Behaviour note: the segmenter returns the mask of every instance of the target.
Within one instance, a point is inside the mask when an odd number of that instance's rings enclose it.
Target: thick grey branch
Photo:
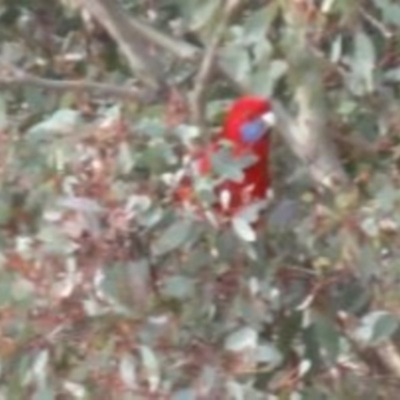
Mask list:
[[[160,32],[154,28],[144,23],[133,17],[130,17],[130,24],[132,29],[137,35],[142,37],[149,41],[160,48],[169,52],[175,56],[183,60],[194,61],[200,56],[201,50],[197,47],[191,44],[181,40],[178,40],[169,36],[163,32]]]
[[[140,101],[142,103],[146,103],[152,101],[152,94],[147,91],[138,89],[134,87],[123,87],[107,84],[92,82],[81,80],[57,80],[40,78],[29,74],[19,73],[17,75],[13,76],[0,77],[0,89],[13,89],[28,86],[35,87],[54,92],[67,92],[71,91],[78,92],[86,92],[103,96],[111,96],[123,99],[128,99]]]
[[[126,58],[132,71],[143,81],[152,88],[159,89],[162,85],[163,66],[159,59],[155,55],[150,53],[150,48],[149,43],[132,28],[132,24],[129,17],[119,5],[112,0],[81,0],[82,4],[97,21],[105,28],[115,41]]]
[[[217,62],[218,52],[219,46],[234,14],[247,0],[226,0],[222,13],[220,17],[220,21],[215,30],[203,56],[200,67],[195,79],[194,87],[191,98],[191,111],[193,122],[201,128],[204,128],[205,123],[204,118],[205,120],[205,99],[204,99],[206,90]]]
[[[327,113],[324,102],[324,91],[322,79],[322,73],[309,45],[308,34],[308,23],[294,5],[292,9],[288,8],[287,21],[289,26],[296,35],[292,34],[292,40],[287,49],[287,57],[292,66],[291,77],[295,84],[294,100],[297,104],[298,112],[295,119],[285,112],[279,104],[275,104],[275,109],[280,127],[279,131],[283,134],[290,148],[308,167],[311,176],[317,184],[333,189],[347,182],[348,178],[342,166],[335,146],[327,130]]]

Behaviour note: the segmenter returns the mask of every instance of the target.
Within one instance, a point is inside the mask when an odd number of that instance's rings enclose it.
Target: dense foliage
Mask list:
[[[245,1],[226,28],[217,54],[231,81],[223,73],[208,83],[205,95],[207,130],[193,124],[188,99],[196,86],[198,59],[177,60],[168,50],[152,49],[162,66],[167,88],[143,101],[126,100],[126,93],[103,90],[83,82],[101,82],[120,89],[145,85],[133,77],[115,42],[98,21],[90,20],[75,1],[1,1],[0,6],[0,324],[0,397],[6,399],[326,399],[396,399],[400,376],[397,351],[400,257],[400,137],[400,5],[391,0]],[[339,191],[319,190],[308,175],[308,163],[300,162],[276,131],[273,147],[274,193],[262,227],[256,234],[244,218],[232,223],[213,223],[212,210],[207,219],[177,205],[172,194],[175,176],[182,170],[184,156],[200,142],[207,141],[220,122],[225,107],[237,94],[238,86],[280,100],[291,113],[296,112],[295,89],[305,78],[325,123],[323,132],[333,138],[351,183]],[[224,4],[223,0],[128,0],[114,3],[178,41],[184,41],[201,53],[211,43]],[[201,180],[194,184],[207,209],[213,181]],[[241,175],[240,166],[221,161],[219,175]],[[308,41],[303,48],[298,38]]]

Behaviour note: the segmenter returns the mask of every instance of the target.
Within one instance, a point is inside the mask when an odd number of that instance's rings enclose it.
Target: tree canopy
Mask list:
[[[400,214],[400,3],[388,0],[62,0],[0,1],[0,397],[6,399],[150,399],[159,400],[290,399],[394,399],[398,395],[400,375],[399,330]],[[244,92],[270,97],[277,117],[272,146],[273,192],[262,229],[255,231],[246,216],[229,224],[212,224],[212,217],[203,219],[177,205],[173,197],[174,179],[183,170],[185,157],[193,148],[209,144],[229,104]],[[221,160],[219,173],[226,176],[240,175],[243,167]],[[206,201],[212,192],[212,181],[193,182]]]

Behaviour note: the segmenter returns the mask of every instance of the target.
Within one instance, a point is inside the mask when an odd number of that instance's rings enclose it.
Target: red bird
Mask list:
[[[266,196],[270,185],[269,162],[270,140],[269,133],[275,121],[270,102],[266,98],[251,96],[244,96],[235,101],[227,112],[221,132],[209,146],[190,156],[189,166],[191,170],[190,176],[186,176],[180,181],[175,196],[180,203],[197,207],[200,203],[195,194],[192,184],[193,177],[212,176],[219,170],[224,170],[224,165],[221,165],[221,161],[236,166],[236,175],[227,177],[222,175],[215,185],[216,200],[213,205],[216,216],[234,217],[249,205],[259,204],[261,210],[266,202]]]

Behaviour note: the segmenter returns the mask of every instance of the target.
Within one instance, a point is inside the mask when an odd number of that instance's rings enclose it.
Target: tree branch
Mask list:
[[[392,39],[394,35],[384,24],[371,14],[362,7],[360,5],[359,10],[359,11],[361,15],[365,20],[367,22],[373,27],[378,30],[378,32],[382,34],[382,36],[386,39]]]
[[[110,84],[91,82],[80,80],[57,80],[40,78],[23,72],[18,72],[15,76],[5,77],[0,76],[0,89],[14,89],[29,86],[34,87],[53,92],[60,92],[62,93],[71,91],[76,92],[87,92],[99,95],[116,97],[121,99],[130,100],[136,100],[142,103],[151,103],[154,99],[153,93],[133,87],[122,87]]]
[[[136,76],[150,87],[156,90],[160,90],[163,86],[163,66],[160,59],[151,54],[149,43],[143,36],[137,35],[137,31],[134,30],[128,14],[112,0],[80,0],[82,4],[97,21],[107,30],[110,35],[116,42],[121,51],[125,56],[132,71]]]
[[[283,135],[292,151],[307,165],[311,176],[318,185],[334,189],[341,186],[349,180],[341,164],[334,144],[331,139],[327,130],[327,123],[322,76],[318,63],[311,50],[309,43],[309,24],[307,18],[294,4],[287,8],[286,20],[292,32],[290,44],[286,50],[288,59],[292,65],[291,78],[295,83],[294,99],[297,104],[298,110],[296,119],[290,116],[279,103],[273,104],[277,115],[279,130]]]
[[[156,29],[144,23],[133,17],[130,17],[130,25],[133,31],[138,35],[146,39],[153,44],[177,57],[182,60],[192,61],[196,61],[199,57],[201,53],[201,49],[185,41],[179,40],[169,36],[164,32],[160,32]]]
[[[219,23],[215,29],[210,43],[207,47],[203,56],[200,67],[194,81],[194,88],[191,96],[190,105],[193,123],[200,127],[203,131],[205,127],[205,95],[207,87],[215,68],[218,55],[218,49],[220,44],[232,18],[236,11],[244,4],[246,0],[226,0],[220,19]]]
[[[148,43],[168,52],[181,60],[196,62],[203,53],[200,69],[195,80],[195,85],[192,96],[191,106],[192,120],[201,125],[204,118],[204,92],[213,72],[217,55],[218,47],[228,26],[229,22],[240,7],[244,5],[247,0],[226,0],[220,23],[216,29],[211,43],[204,52],[199,48],[185,41],[171,37],[144,23],[133,17],[128,17],[118,5],[107,0],[81,0],[81,2],[98,21],[112,36],[129,60],[134,57],[131,67],[133,72],[140,71],[143,65],[147,64],[147,59],[155,58],[154,54],[145,54],[143,61],[138,60],[138,67],[136,67],[136,58],[142,57],[142,52],[128,47],[125,42],[142,44]],[[248,91],[233,78],[227,70],[217,61],[217,71],[234,86],[240,94]],[[123,18],[123,22],[119,23],[118,18]],[[103,16],[109,12],[108,18]]]

